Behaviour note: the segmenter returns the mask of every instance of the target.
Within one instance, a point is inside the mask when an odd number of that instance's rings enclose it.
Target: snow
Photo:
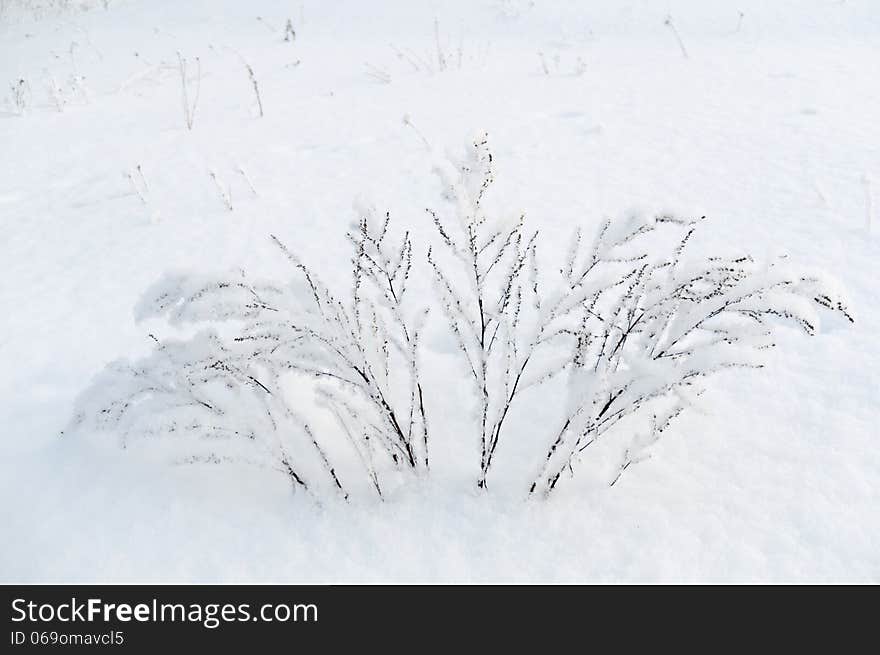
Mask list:
[[[600,582],[880,581],[880,333],[878,184],[880,177],[880,7],[872,0],[597,2],[326,2],[114,1],[103,3],[0,2],[0,174],[0,526],[0,581],[411,582],[529,581]],[[351,283],[344,232],[356,217],[353,206],[374,206],[427,232],[433,228],[423,209],[438,204],[437,156],[487,129],[496,157],[491,206],[507,218],[523,212],[561,258],[577,224],[590,236],[603,219],[639,209],[709,217],[699,248],[769,257],[787,252],[794,263],[833,274],[847,292],[857,322],[824,321],[813,338],[785,328],[765,370],[734,372],[701,398],[702,412],[687,414],[610,489],[624,441],[598,444],[574,477],[547,502],[525,502],[525,488],[500,474],[487,495],[476,492],[472,467],[455,472],[457,454],[475,462],[477,445],[463,438],[464,407],[453,394],[432,398],[445,427],[444,474],[397,491],[387,502],[314,503],[292,493],[284,476],[247,466],[170,465],[168,452],[124,451],[106,434],[62,436],[79,394],[109,361],[148,352],[150,329],[170,330],[161,323],[135,323],[134,309],[142,293],[168,272],[209,274],[242,268],[262,276],[288,276],[291,268],[267,238],[274,233],[336,289]],[[496,470],[522,468],[527,442],[549,422],[553,402],[517,410],[516,428],[499,448]],[[176,52],[201,66],[201,90],[191,132],[184,123]],[[453,351],[433,336],[431,365],[451,378],[461,373]],[[449,67],[429,73],[423,62],[435,53],[435,23]],[[27,79],[30,100],[20,114],[9,87]],[[245,62],[255,70],[265,111],[261,119]],[[668,13],[686,48],[685,59],[665,18]],[[282,40],[288,17],[297,31],[293,44]],[[208,171],[229,194],[229,211]]]

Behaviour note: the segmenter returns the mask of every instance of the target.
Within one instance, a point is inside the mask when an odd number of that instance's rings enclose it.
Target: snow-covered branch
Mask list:
[[[725,370],[762,367],[761,353],[774,345],[773,329],[783,321],[814,335],[821,310],[854,320],[840,293],[828,279],[794,269],[784,257],[763,264],[746,255],[700,254],[694,236],[708,222],[666,215],[603,222],[591,242],[577,229],[566,253],[541,266],[539,232],[527,229],[523,215],[504,221],[487,212],[484,201],[494,179],[493,158],[484,137],[469,146],[464,158],[437,166],[447,202],[442,211],[427,210],[435,234],[427,250],[416,249],[410,230],[399,231],[390,216],[364,211],[347,235],[352,250],[350,287],[338,295],[275,235],[270,238],[293,268],[289,278],[259,283],[240,273],[227,276],[167,275],[147,291],[135,310],[138,320],[163,319],[171,326],[196,326],[196,335],[185,339],[154,337],[152,353],[135,362],[120,361],[109,366],[80,399],[76,425],[116,431],[126,446],[141,437],[188,437],[189,461],[247,460],[284,473],[294,486],[318,497],[332,492],[347,498],[360,485],[384,497],[390,481],[428,473],[443,424],[430,407],[437,394],[476,397],[473,453],[480,453],[476,486],[485,490],[516,407],[543,400],[541,394],[564,395],[559,421],[541,438],[544,451],[528,484],[529,494],[550,494],[596,440],[625,425],[631,437],[612,485],[634,464],[648,457],[652,446]],[[470,389],[462,391],[461,380],[425,375],[422,338],[426,330],[451,334]],[[310,384],[326,422],[309,415],[291,384]],[[433,280],[434,294],[421,302],[411,288],[424,279]],[[444,319],[428,323],[429,310]]]

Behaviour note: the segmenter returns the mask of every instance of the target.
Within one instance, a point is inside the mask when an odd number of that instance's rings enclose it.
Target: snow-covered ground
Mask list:
[[[290,582],[415,581],[880,581],[880,5],[874,0],[676,0],[380,2],[187,1],[0,2],[0,161],[0,581],[285,581]],[[564,244],[575,224],[591,230],[603,219],[637,208],[711,217],[702,248],[744,248],[760,256],[786,252],[807,267],[828,270],[846,286],[857,322],[852,326],[829,322],[813,339],[786,328],[766,370],[729,375],[640,464],[609,489],[621,444],[610,443],[548,502],[526,502],[514,493],[479,493],[450,474],[404,489],[384,504],[363,499],[318,507],[292,493],[284,476],[245,466],[171,466],[166,459],[125,453],[107,435],[60,437],[79,393],[110,360],[148,351],[147,326],[135,324],[131,311],[143,290],[167,270],[246,270],[277,277],[290,272],[266,237],[274,232],[335,285],[351,284],[344,230],[355,217],[353,202],[372,204],[428,231],[423,208],[437,204],[438,185],[430,170],[437,154],[459,146],[481,130],[489,131],[498,177],[491,196],[499,212],[524,212],[552,246]],[[201,89],[191,131],[185,125],[176,52],[201,68]],[[455,426],[456,399],[431,399]],[[518,415],[520,431],[540,427],[541,413]],[[257,78],[265,116],[260,118],[247,66]],[[228,211],[209,170],[232,198]],[[297,33],[293,43],[283,40],[288,18]],[[437,71],[437,37],[448,66]]]

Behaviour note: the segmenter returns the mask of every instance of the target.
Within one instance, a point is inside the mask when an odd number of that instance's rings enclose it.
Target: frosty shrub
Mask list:
[[[483,200],[493,181],[493,159],[484,139],[470,147],[464,159],[439,166],[447,211],[427,211],[435,228],[425,247],[416,249],[410,231],[395,234],[390,216],[364,215],[347,235],[352,247],[351,285],[339,296],[277,238],[271,237],[292,268],[290,279],[259,281],[240,273],[225,278],[182,275],[164,277],[146,293],[135,311],[138,319],[163,318],[172,326],[195,326],[192,337],[156,339],[151,353],[141,360],[113,362],[80,398],[75,427],[112,430],[126,446],[147,438],[172,439],[186,461],[245,461],[284,473],[295,487],[317,497],[371,490],[381,498],[390,486],[431,471],[431,451],[444,446],[442,417],[431,413],[431,399],[439,394],[475,400],[473,451],[455,454],[463,470],[470,470],[469,457],[478,459],[476,486],[486,489],[515,405],[561,398],[559,421],[538,439],[533,475],[523,493],[549,495],[594,441],[615,430],[630,441],[616,476],[638,462],[718,375],[733,368],[761,368],[761,351],[773,346],[773,325],[786,320],[813,335],[821,308],[854,320],[831,283],[798,271],[781,258],[762,263],[747,256],[701,256],[688,247],[704,220],[667,216],[604,222],[591,240],[577,230],[566,253],[541,264],[539,232],[527,230],[523,217],[508,223],[486,213]],[[422,335],[428,330],[448,333],[466,380],[426,375]],[[320,411],[302,411],[306,392],[314,392]],[[412,292],[415,282],[434,294]]]

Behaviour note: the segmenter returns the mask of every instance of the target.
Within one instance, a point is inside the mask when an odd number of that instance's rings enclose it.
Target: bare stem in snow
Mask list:
[[[146,195],[149,190],[139,164],[136,169],[139,175],[139,181],[135,179],[135,176],[130,172],[126,172],[126,176],[135,192],[138,196],[144,205],[148,204]]]
[[[408,113],[403,116],[403,124],[411,128],[419,138],[422,142],[427,150],[430,151],[431,147],[430,143],[421,131],[417,127],[412,121]]]
[[[238,169],[239,173],[241,174],[249,188],[250,188],[254,196],[258,196],[257,190],[255,189],[254,185],[251,180],[250,177],[246,171],[243,166],[239,166]]]
[[[267,31],[274,33],[276,32],[276,27],[263,17],[257,15],[256,20],[267,29]]]
[[[141,165],[139,164],[135,167],[142,185],[145,192],[149,192],[149,186],[146,179]]]
[[[392,80],[391,75],[386,70],[378,68],[367,62],[365,66],[367,70],[367,75],[376,81],[382,84],[390,84]]]
[[[251,66],[245,61],[245,66],[248,72],[256,98],[258,106],[259,112],[259,116],[262,117],[264,115],[262,102],[258,83],[254,72]]]
[[[208,172],[216,187],[219,195],[224,204],[229,211],[233,211],[233,207],[231,199],[231,190],[226,189],[221,183],[216,174],[213,170],[209,170]]]
[[[683,55],[686,60],[689,56],[682,39],[676,27],[673,22],[672,16],[668,15],[663,23],[670,28],[675,37]]]
[[[196,56],[196,89],[191,101],[190,97],[188,63],[178,50],[177,52],[182,89],[182,97],[185,121],[188,130],[192,130],[195,114],[198,104],[201,81],[201,74],[200,59]]]
[[[434,31],[436,54],[439,72],[445,71],[447,67],[446,57],[441,46],[439,28],[439,20],[435,17],[434,24]]]
[[[542,52],[538,52],[538,56],[540,61],[543,72],[546,76],[550,76],[550,71],[547,64],[544,53]]]

